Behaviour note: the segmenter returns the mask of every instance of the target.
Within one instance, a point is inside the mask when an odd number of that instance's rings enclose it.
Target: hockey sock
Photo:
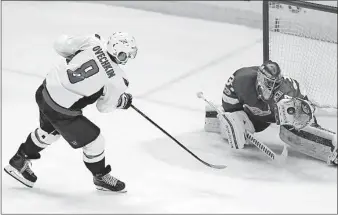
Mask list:
[[[86,166],[91,172],[93,175],[94,176],[102,172],[105,168],[105,158],[103,158],[103,159],[97,162],[91,163],[84,161],[84,162]]]
[[[44,149],[44,148],[37,146],[33,141],[31,137],[31,134],[29,134],[25,142],[20,145],[19,151],[20,149],[31,159],[38,159],[42,156],[38,153]]]

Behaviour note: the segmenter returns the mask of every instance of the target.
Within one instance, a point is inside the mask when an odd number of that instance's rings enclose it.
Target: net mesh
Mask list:
[[[284,75],[296,79],[300,84],[301,90],[313,101],[322,106],[327,106],[337,108],[337,14],[293,6],[282,3],[270,2],[269,5],[269,58],[274,61],[278,62]],[[337,7],[337,1],[333,2],[319,2],[323,4]]]

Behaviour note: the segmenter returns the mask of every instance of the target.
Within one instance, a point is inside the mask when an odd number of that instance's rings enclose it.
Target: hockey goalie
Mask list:
[[[208,132],[219,132],[220,134],[233,149],[244,149],[246,144],[250,144],[247,133],[252,134],[263,131],[273,123],[279,125],[280,129],[279,135],[282,141],[289,147],[302,153],[332,165],[337,165],[337,148],[336,133],[327,129],[322,128],[318,123],[314,114],[316,109],[306,95],[301,92],[299,83],[295,80],[287,77],[283,77],[279,66],[276,62],[268,61],[260,66],[245,67],[238,69],[228,80],[225,85],[222,98],[222,107],[216,112],[215,107],[208,105],[206,107],[205,122],[204,129]]]

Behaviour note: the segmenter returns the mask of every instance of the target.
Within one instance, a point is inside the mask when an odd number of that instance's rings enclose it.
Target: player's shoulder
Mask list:
[[[240,83],[246,83],[246,84],[250,83],[254,81],[255,83],[257,76],[257,71],[258,67],[244,67],[239,69],[233,74],[235,82]]]
[[[248,91],[253,91],[250,89],[255,88],[255,84],[257,76],[257,71],[258,67],[243,67],[239,69],[233,74],[233,87],[234,91],[238,96],[242,96],[246,97],[246,96],[248,93]]]
[[[82,48],[86,48],[98,46],[102,46],[102,41],[100,36],[96,34],[93,34],[89,35],[85,35],[84,37],[83,44],[81,46]]]
[[[58,54],[66,58],[73,57],[73,56],[76,52],[80,50],[83,51],[89,49],[94,46],[101,46],[102,44],[101,40],[94,34],[89,35],[77,36],[66,35],[64,34],[65,35],[60,35],[54,42],[54,48]]]
[[[253,77],[257,77],[258,66],[257,68],[257,66],[253,66],[251,67],[243,67],[237,70],[234,74],[235,77],[248,78]]]

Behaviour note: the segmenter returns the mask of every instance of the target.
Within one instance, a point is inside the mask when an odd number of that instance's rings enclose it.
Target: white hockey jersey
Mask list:
[[[70,108],[78,101],[82,98],[91,96],[99,91],[103,88],[103,95],[97,99],[96,107],[101,112],[109,112],[116,108],[120,96],[127,88],[128,82],[124,72],[116,63],[111,60],[106,51],[105,44],[98,38],[93,35],[76,37],[63,35],[54,42],[54,48],[58,54],[71,61],[67,63],[62,63],[58,65],[49,72],[46,77],[46,86],[47,90],[54,102],[65,108]]]

